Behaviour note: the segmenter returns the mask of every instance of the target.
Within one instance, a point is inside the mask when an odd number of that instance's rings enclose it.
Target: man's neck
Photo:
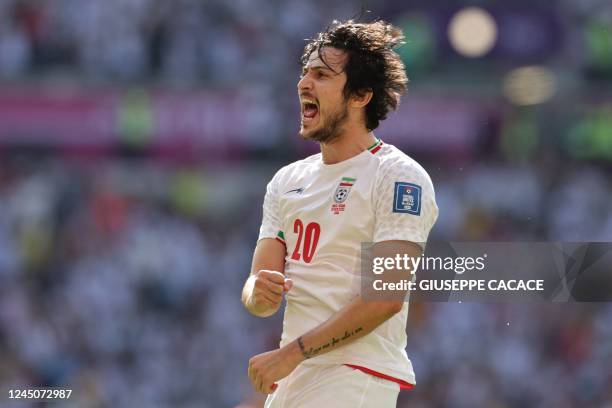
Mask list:
[[[326,164],[335,164],[346,160],[359,154],[375,143],[376,139],[372,132],[368,132],[365,128],[363,130],[354,132],[346,131],[339,137],[330,143],[320,143],[323,162]]]

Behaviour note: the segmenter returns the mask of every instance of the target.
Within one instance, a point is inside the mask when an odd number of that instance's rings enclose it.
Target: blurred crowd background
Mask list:
[[[364,2],[219,0],[0,0],[0,377],[0,406],[11,406],[6,389],[62,385],[74,389],[71,401],[53,403],[59,407],[260,407],[264,397],[252,393],[246,373],[249,357],[278,346],[282,316],[262,320],[249,316],[240,303],[240,290],[247,275],[261,217],[261,206],[266,184],[278,167],[317,151],[317,146],[298,140],[297,63],[305,42],[336,18],[383,18],[403,28],[408,42],[399,50],[412,82],[399,110],[374,133],[421,162],[433,178],[441,215],[429,239],[459,241],[612,241],[612,5],[608,0],[518,1],[368,1]],[[408,352],[417,370],[417,389],[401,394],[398,407],[612,407],[612,305],[603,303],[541,304],[413,303],[408,328]]]

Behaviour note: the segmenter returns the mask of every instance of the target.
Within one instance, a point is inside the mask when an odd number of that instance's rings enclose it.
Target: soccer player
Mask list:
[[[365,301],[360,294],[359,276],[361,243],[372,242],[374,256],[392,256],[396,253],[419,257],[438,213],[432,183],[427,173],[419,164],[396,148],[375,137],[372,132],[398,104],[407,82],[404,66],[393,48],[403,42],[402,31],[385,22],[357,23],[335,21],[306,46],[302,58],[302,74],[297,86],[301,107],[300,137],[318,142],[322,152],[281,168],[268,184],[264,202],[263,219],[249,277],[242,292],[242,300],[248,311],[257,316],[266,317],[275,313],[286,295],[283,330],[279,348],[253,357],[249,361],[248,373],[254,389],[267,394],[266,407],[395,407],[400,388],[411,388],[415,382],[414,371],[405,351],[408,304],[403,301]]]

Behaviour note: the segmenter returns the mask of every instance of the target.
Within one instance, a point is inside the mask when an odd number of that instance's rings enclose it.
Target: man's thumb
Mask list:
[[[284,287],[284,291],[287,292],[291,289],[293,285],[293,281],[289,278],[285,278]]]

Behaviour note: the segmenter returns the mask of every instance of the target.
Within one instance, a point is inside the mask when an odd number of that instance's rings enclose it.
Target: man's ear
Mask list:
[[[356,108],[361,108],[366,106],[370,101],[373,95],[373,91],[370,89],[366,89],[368,90],[364,90],[354,93],[350,98],[350,106]]]

